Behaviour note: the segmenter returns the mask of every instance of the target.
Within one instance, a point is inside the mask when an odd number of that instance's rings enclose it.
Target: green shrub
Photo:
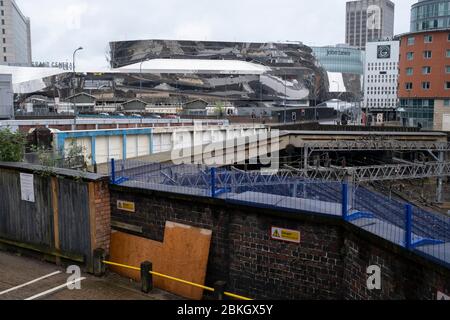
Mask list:
[[[21,133],[15,133],[8,129],[0,129],[0,161],[7,162],[23,162],[24,151],[26,142],[25,136]]]

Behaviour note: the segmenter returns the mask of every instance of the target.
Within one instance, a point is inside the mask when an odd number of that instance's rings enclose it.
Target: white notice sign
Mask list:
[[[21,194],[21,197],[23,201],[31,202],[33,203],[35,202],[34,183],[34,177],[32,174],[28,174],[20,173]]]
[[[439,291],[438,290],[437,299],[437,300],[442,301],[450,300],[450,296],[447,295]]]

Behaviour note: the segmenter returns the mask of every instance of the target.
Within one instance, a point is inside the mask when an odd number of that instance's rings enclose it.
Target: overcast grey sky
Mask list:
[[[95,66],[106,67],[105,53],[110,40],[159,39],[210,40],[241,41],[301,41],[309,45],[325,45],[345,42],[345,0],[164,0],[38,0],[16,0],[25,15],[31,18],[33,53],[33,61],[72,61],[72,51],[81,45],[86,49],[78,54],[78,66],[86,68]],[[410,6],[418,0],[394,0],[396,7],[396,34],[409,31]]]

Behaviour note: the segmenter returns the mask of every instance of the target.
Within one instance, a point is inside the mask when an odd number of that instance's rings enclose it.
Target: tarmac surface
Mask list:
[[[0,300],[181,300],[183,299],[155,288],[150,294],[145,294],[140,291],[140,284],[111,273],[101,279],[88,274],[82,273],[79,277],[71,273],[67,273],[67,269],[49,263],[4,252],[0,252]],[[80,289],[69,290],[68,281],[73,281],[73,287],[80,285]]]

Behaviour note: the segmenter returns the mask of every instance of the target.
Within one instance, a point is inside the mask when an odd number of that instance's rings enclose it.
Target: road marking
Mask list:
[[[66,283],[62,285],[46,291],[33,296],[29,298],[25,299],[25,301],[34,300],[45,296],[51,294],[68,287],[70,285],[76,284],[76,283],[87,279],[83,277],[73,281],[69,282]]]
[[[52,273],[36,279],[18,286],[14,287],[4,291],[0,292],[0,296],[8,293],[22,288],[38,282],[56,275],[61,273],[61,271],[57,271]]]

